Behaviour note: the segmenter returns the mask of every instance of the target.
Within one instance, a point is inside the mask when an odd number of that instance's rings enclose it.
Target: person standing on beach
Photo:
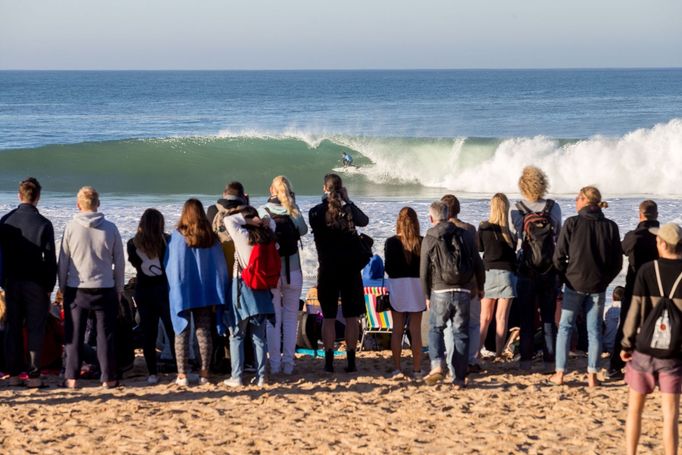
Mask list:
[[[224,385],[234,388],[242,386],[242,374],[244,366],[244,342],[249,326],[253,348],[256,373],[255,381],[258,387],[265,385],[266,354],[267,353],[266,336],[267,324],[274,322],[275,314],[271,289],[273,289],[281,277],[281,259],[275,249],[275,221],[270,218],[261,220],[255,207],[247,206],[238,213],[226,217],[224,222],[229,234],[235,243],[236,251],[235,269],[233,273],[235,280],[233,291],[232,305],[227,308],[227,318],[230,337],[231,377],[224,381]],[[249,284],[246,278],[249,274],[271,278],[274,274],[274,283],[258,283],[264,285],[257,287]],[[250,268],[252,264],[267,268],[254,271]],[[276,256],[274,264],[266,259],[272,259],[272,255]],[[267,254],[269,247],[271,255]]]
[[[108,388],[117,386],[115,344],[115,328],[119,302],[124,290],[124,276],[125,262],[122,241],[118,230],[115,224],[105,219],[104,215],[98,212],[100,204],[99,194],[93,187],[85,186],[80,189],[77,195],[77,206],[79,211],[66,226],[60,248],[58,269],[59,287],[64,297],[65,318],[64,322],[66,362],[65,369],[65,387],[76,388],[81,364],[81,358],[88,315],[92,311],[96,321],[97,343],[97,355],[100,365],[102,386]]]
[[[539,309],[544,337],[543,356],[546,370],[553,370],[555,358],[554,349],[556,329],[554,320],[557,294],[557,275],[553,265],[553,254],[561,227],[561,209],[555,201],[544,198],[549,187],[549,181],[546,174],[540,169],[534,166],[527,166],[523,170],[518,182],[518,186],[523,199],[517,202],[510,213],[511,223],[511,232],[519,241],[520,253],[517,277],[517,298],[520,322],[520,369],[531,370],[533,357],[535,353],[535,322]]]
[[[491,198],[490,216],[488,220],[480,224],[478,231],[478,241],[479,251],[483,252],[483,259],[486,271],[485,298],[481,300],[481,317],[480,346],[484,346],[490,324],[494,316],[496,321],[496,347],[495,356],[499,357],[502,353],[507,335],[507,323],[512,301],[516,295],[516,259],[515,250],[516,240],[511,234],[509,227],[509,201],[503,193],[497,193]]]
[[[245,193],[244,186],[239,182],[235,181],[228,184],[223,191],[222,198],[218,200],[216,204],[209,206],[206,213],[209,221],[222,246],[227,264],[228,272],[231,278],[234,264],[235,250],[234,242],[229,236],[223,222],[225,217],[239,212],[243,208],[249,204],[249,196]]]
[[[421,328],[422,314],[426,308],[424,294],[420,280],[420,259],[422,238],[420,234],[419,220],[415,211],[409,207],[405,207],[400,210],[396,224],[396,235],[387,239],[385,243],[385,271],[389,278],[387,284],[391,306],[393,329],[391,336],[391,344],[394,366],[393,376],[401,374],[401,354],[405,323],[408,322],[411,338],[411,344],[413,359],[413,377],[418,378],[422,376],[421,364],[422,350]]]
[[[327,174],[324,179],[322,202],[309,210],[309,224],[312,229],[318,256],[318,297],[324,317],[322,332],[325,349],[325,371],[333,372],[335,329],[339,297],[341,298],[343,316],[346,320],[345,333],[347,348],[347,372],[357,372],[355,359],[357,342],[359,335],[359,317],[365,314],[364,293],[361,271],[366,264],[359,264],[355,247],[356,227],[368,226],[369,218],[350,199],[340,177],[335,174]]]
[[[610,361],[610,365],[607,375],[610,379],[619,379],[623,377],[622,369],[625,365],[620,357],[621,343],[625,318],[628,313],[636,276],[639,269],[642,265],[658,258],[658,251],[656,241],[656,236],[648,230],[659,227],[657,204],[651,200],[645,200],[639,206],[639,223],[635,230],[626,233],[622,242],[623,253],[628,257],[628,267],[626,277],[625,293],[621,302],[621,316]]]
[[[212,230],[200,201],[196,199],[188,199],[185,203],[176,229],[171,235],[164,260],[169,289],[170,312],[175,336],[176,363],[178,372],[176,384],[180,386],[190,385],[189,368],[190,319],[193,319],[199,350],[200,363],[199,380],[200,385],[208,383],[212,347],[211,328],[213,312],[215,309],[217,325],[222,326],[222,311],[229,298],[230,281],[224,256],[217,238]]]
[[[5,356],[9,375],[9,386],[19,386],[23,381],[18,377],[25,367],[23,328],[25,322],[28,332],[28,348],[29,354],[28,379],[24,384],[30,387],[39,387],[43,385],[40,375],[41,359],[47,319],[50,306],[50,295],[55,285],[57,268],[53,224],[40,214],[37,208],[41,193],[41,186],[35,178],[30,177],[20,182],[18,193],[20,205],[0,219],[0,235],[4,264],[3,286],[6,292]]]
[[[632,455],[636,454],[641,430],[641,420],[647,395],[652,394],[658,384],[661,394],[661,408],[663,415],[663,445],[665,454],[676,454],[679,443],[678,424],[679,417],[680,395],[682,391],[682,353],[679,346],[670,349],[669,355],[658,357],[644,352],[650,352],[651,340],[640,339],[649,320],[649,316],[659,304],[664,304],[664,299],[670,299],[679,314],[682,309],[682,288],[679,283],[682,278],[682,228],[672,222],[659,227],[649,228],[656,237],[657,250],[660,258],[642,265],[636,275],[630,307],[625,320],[620,357],[626,364],[625,379],[629,386],[629,400],[626,427],[626,446],[627,454]]]
[[[618,227],[615,222],[606,218],[601,210],[609,205],[602,200],[601,194],[596,187],[588,186],[581,189],[576,198],[576,208],[578,215],[568,218],[561,231],[554,256],[554,266],[564,276],[565,286],[556,349],[556,372],[549,380],[553,383],[559,385],[563,384],[571,338],[577,315],[581,312],[585,317],[588,335],[588,386],[593,387],[600,385],[597,376],[602,345],[602,327],[606,288],[621,270],[623,258]]]
[[[263,219],[274,219],[276,227],[275,232],[279,246],[278,250],[282,262],[281,275],[277,288],[272,289],[272,297],[275,314],[275,324],[268,323],[267,328],[268,350],[271,374],[276,374],[282,371],[287,375],[293,374],[294,365],[299,305],[303,284],[303,278],[298,246],[300,238],[307,233],[308,229],[305,220],[296,203],[294,192],[288,179],[283,176],[278,176],[273,179],[270,189],[270,197],[265,205],[259,208],[259,216]]]
[[[469,371],[473,373],[477,373],[481,371],[481,367],[479,363],[480,335],[480,324],[481,302],[477,291],[479,287],[475,275],[470,283],[471,297],[469,309],[469,350],[468,359]],[[446,194],[441,199],[448,207],[448,220],[457,227],[466,230],[474,237],[476,244],[476,251],[478,251],[478,240],[475,226],[459,219],[461,208],[460,203],[456,196],[451,194]],[[450,336],[451,332],[446,330],[445,334],[446,338]],[[449,345],[452,343],[445,343]]]
[[[163,215],[156,209],[152,208],[145,210],[140,220],[135,237],[129,240],[127,244],[128,260],[136,270],[135,302],[139,312],[143,338],[143,351],[149,375],[146,381],[151,385],[158,383],[156,343],[158,332],[159,320],[163,323],[166,333],[170,341],[171,351],[174,358],[174,333],[171,320],[168,287],[168,283],[163,263],[167,246],[170,236],[164,232],[165,223]]]
[[[479,287],[475,292],[482,298],[485,279],[483,264],[476,250],[474,236],[468,231],[457,227],[448,220],[448,208],[444,202],[433,202],[429,209],[429,218],[432,226],[427,232],[422,242],[420,260],[420,278],[430,311],[429,320],[429,354],[431,361],[431,370],[424,380],[429,384],[434,384],[443,379],[444,375],[445,352],[447,351],[447,367],[453,371],[453,384],[459,388],[465,387],[468,370],[469,315],[472,275],[476,275],[476,282]],[[444,330],[451,331],[451,337],[444,337]]]

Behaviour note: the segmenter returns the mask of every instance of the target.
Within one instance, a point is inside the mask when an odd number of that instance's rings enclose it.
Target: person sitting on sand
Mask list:
[[[92,187],[86,186],[80,189],[77,195],[77,206],[79,211],[66,226],[60,248],[58,269],[59,287],[64,297],[65,319],[64,323],[65,337],[65,387],[76,388],[80,370],[86,326],[89,312],[93,312],[96,320],[97,338],[96,348],[101,372],[101,384],[106,388],[118,386],[116,375],[116,359],[114,334],[119,307],[119,303],[124,291],[124,275],[125,263],[122,240],[116,225],[105,219],[103,214],[97,211],[100,205],[99,193]]]
[[[454,373],[453,384],[459,388],[465,387],[468,372],[469,308],[471,297],[471,275],[475,273],[479,297],[483,297],[483,286],[485,279],[483,264],[475,248],[475,240],[471,233],[457,227],[448,221],[448,208],[444,202],[433,202],[429,209],[429,218],[432,226],[427,232],[422,242],[420,261],[420,278],[430,311],[429,328],[429,354],[431,361],[431,370],[425,381],[429,384],[434,384],[443,379],[444,373],[445,353],[447,349],[447,363]],[[461,257],[458,261],[452,252],[455,241]],[[452,332],[450,337],[443,337],[446,329]]]
[[[55,285],[57,268],[53,224],[38,212],[37,206],[41,195],[41,186],[35,178],[30,177],[20,182],[18,193],[20,205],[4,216],[0,222],[0,239],[2,243],[5,275],[0,283],[5,287],[6,298],[5,356],[8,369],[10,386],[25,385],[31,387],[39,387],[44,384],[40,376],[41,359],[46,326],[50,306],[49,297]],[[24,383],[18,375],[25,370],[25,364],[23,328],[25,322],[27,330],[27,342],[29,354],[28,378]]]
[[[334,372],[333,366],[336,316],[340,297],[343,315],[346,320],[345,336],[347,345],[347,372],[356,372],[355,356],[359,333],[358,318],[365,314],[364,293],[361,270],[367,263],[359,264],[355,247],[356,227],[368,226],[369,219],[349,198],[341,178],[336,174],[327,174],[324,179],[322,202],[309,210],[309,224],[312,230],[318,257],[318,296],[323,314],[323,338],[325,349],[325,372]]]
[[[622,369],[624,364],[620,357],[621,343],[625,318],[628,313],[636,275],[642,265],[658,258],[655,236],[649,232],[650,228],[659,227],[657,204],[651,200],[645,200],[639,204],[639,222],[636,229],[626,233],[622,242],[623,253],[628,257],[628,267],[626,276],[625,291],[621,304],[621,317],[616,335],[616,339],[607,374],[610,379],[623,379]]]
[[[230,279],[228,275],[226,262],[219,242],[211,228],[200,201],[196,199],[188,199],[184,205],[176,229],[171,235],[165,258],[165,265],[169,288],[170,313],[175,333],[175,349],[178,374],[176,384],[180,386],[190,385],[189,366],[190,318],[193,319],[196,336],[199,346],[200,368],[199,385],[208,384],[209,371],[212,349],[211,327],[213,310],[216,310],[217,325],[222,326],[222,312],[229,299]]]
[[[556,349],[556,372],[550,379],[551,383],[559,385],[563,384],[571,338],[577,315],[581,313],[585,315],[588,335],[588,386],[593,387],[600,385],[597,376],[602,346],[602,327],[606,288],[622,269],[622,252],[618,228],[617,224],[604,216],[602,208],[608,207],[597,187],[588,186],[581,189],[576,198],[576,208],[578,215],[568,218],[561,231],[554,255],[554,266],[565,278],[565,286]]]
[[[471,298],[469,310],[469,326],[468,330],[469,338],[469,347],[468,358],[469,372],[476,373],[481,372],[481,367],[479,363],[479,354],[480,344],[479,340],[480,336],[480,324],[481,302],[477,291],[479,287],[474,275],[469,286],[471,293]],[[478,240],[475,226],[459,219],[461,208],[460,203],[456,196],[451,194],[446,194],[440,200],[448,206],[448,220],[457,227],[465,230],[471,233],[475,240],[478,249]],[[446,330],[445,334],[446,338],[450,336],[451,332]]]
[[[635,279],[632,298],[623,328],[621,359],[626,363],[625,379],[629,386],[629,399],[626,429],[626,444],[627,454],[636,455],[641,429],[641,420],[647,395],[652,394],[657,384],[661,393],[661,407],[663,415],[663,437],[664,453],[669,454],[677,453],[679,436],[678,431],[680,396],[682,389],[682,351],[669,358],[659,358],[643,353],[638,334],[649,315],[664,297],[670,297],[679,314],[682,309],[682,287],[678,283],[682,278],[682,227],[673,223],[669,223],[657,228],[651,228],[652,234],[656,235],[657,249],[660,259],[644,264],[639,270]]]
[[[403,207],[399,212],[396,224],[396,235],[387,239],[385,245],[386,273],[389,277],[387,284],[391,306],[393,325],[391,340],[391,345],[394,369],[391,375],[396,376],[401,374],[401,357],[403,336],[406,322],[408,324],[411,337],[410,344],[413,356],[412,369],[413,377],[418,379],[422,377],[421,363],[422,353],[421,325],[422,313],[426,310],[424,293],[419,278],[419,270],[422,238],[420,234],[420,226],[416,212],[411,207]]]

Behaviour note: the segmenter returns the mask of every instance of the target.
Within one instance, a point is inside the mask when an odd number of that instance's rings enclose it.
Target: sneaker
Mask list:
[[[243,386],[243,384],[241,378],[235,378],[231,377],[223,381],[223,385],[224,385],[230,388],[238,388]]]
[[[403,376],[403,375],[402,371],[398,369],[394,369],[388,374],[388,378],[391,379],[397,379]]]
[[[427,376],[423,377],[426,384],[430,385],[434,385],[443,380],[444,376],[442,372],[437,370],[437,371],[430,372]]]
[[[609,369],[605,374],[605,378],[610,380],[614,380],[615,381],[624,379],[624,373],[619,369]]]
[[[294,366],[293,364],[284,364],[282,371],[284,375],[291,375],[293,374]]]
[[[177,377],[175,381],[175,384],[180,387],[188,387],[190,382],[188,377],[187,376],[183,377],[184,378]]]
[[[264,387],[266,383],[265,379],[266,378],[261,376],[261,377],[256,378],[254,377],[251,382],[252,384],[256,383],[254,384],[258,387]]]
[[[493,352],[486,349],[487,348],[482,348],[480,351],[480,357],[483,359],[491,359],[496,357],[496,353]]]
[[[209,379],[206,377],[200,377],[198,381],[199,386],[200,385],[204,385],[209,384]]]
[[[149,375],[146,381],[148,385],[154,385],[158,384],[159,380],[158,376],[156,375]]]
[[[413,379],[417,381],[424,379],[425,375],[421,370],[419,371],[413,371],[412,376]]]

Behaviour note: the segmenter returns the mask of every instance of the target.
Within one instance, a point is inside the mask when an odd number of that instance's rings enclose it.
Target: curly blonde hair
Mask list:
[[[526,166],[523,170],[518,183],[519,188],[522,196],[530,201],[537,201],[543,198],[547,193],[549,186],[549,181],[547,175],[539,168],[535,166]]]

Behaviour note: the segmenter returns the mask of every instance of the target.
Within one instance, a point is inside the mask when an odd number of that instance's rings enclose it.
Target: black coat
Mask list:
[[[624,253],[628,258],[629,263],[626,278],[626,296],[632,296],[637,272],[642,265],[658,258],[658,252],[656,244],[656,236],[648,231],[653,227],[659,227],[660,223],[655,220],[646,220],[639,223],[635,230],[627,232],[622,242],[622,248]]]
[[[600,207],[590,205],[581,209],[578,215],[568,218],[561,229],[554,256],[554,264],[557,270],[564,276],[567,286],[576,291],[588,293],[600,293],[605,291],[607,287],[621,270],[623,258],[618,228],[615,222],[606,218]]]

